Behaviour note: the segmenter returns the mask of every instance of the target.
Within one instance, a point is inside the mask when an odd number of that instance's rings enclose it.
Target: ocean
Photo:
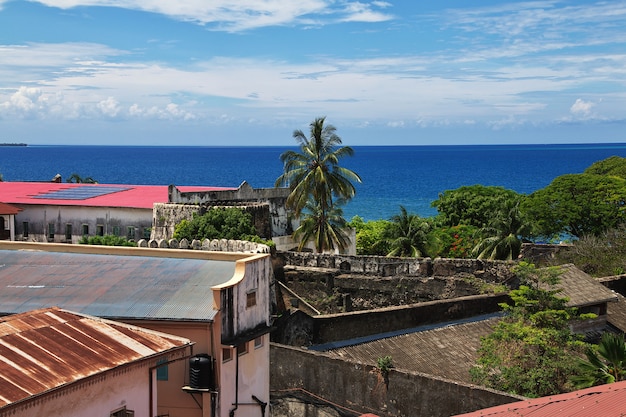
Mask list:
[[[355,171],[362,177],[362,183],[357,185],[357,196],[344,207],[344,218],[350,219],[357,214],[366,220],[387,219],[400,212],[401,204],[410,212],[425,217],[437,214],[430,204],[444,191],[474,184],[500,186],[527,194],[547,186],[557,176],[572,173],[580,173],[592,163],[614,155],[626,157],[626,144],[561,144],[557,145],[477,145],[455,146],[352,146],[356,154],[341,161],[342,165]],[[276,178],[282,173],[282,165],[278,156],[289,147],[148,147],[126,146],[30,146],[23,147],[0,147],[0,171],[5,181],[49,181],[58,173],[65,180],[75,173],[82,177],[91,177],[103,184],[192,185],[238,187],[244,180],[254,188],[272,187]]]

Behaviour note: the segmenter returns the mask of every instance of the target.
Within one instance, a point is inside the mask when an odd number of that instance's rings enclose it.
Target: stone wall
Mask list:
[[[346,313],[310,316],[299,311],[287,312],[275,321],[276,331],[272,333],[272,340],[284,344],[298,346],[308,346],[316,344],[321,344],[413,328],[425,325],[464,319],[501,311],[499,304],[510,301],[508,293],[496,294],[478,295],[445,300],[440,300],[415,304]]]
[[[335,269],[344,274],[376,276],[383,277],[397,276],[430,277],[434,276],[447,277],[456,276],[463,273],[470,274],[487,282],[502,283],[509,282],[515,277],[510,268],[516,263],[509,261],[494,261],[473,259],[421,258],[388,257],[380,256],[359,256],[316,254],[307,252],[280,252],[284,265]]]
[[[181,192],[175,185],[170,185],[168,191],[168,202],[176,204],[185,204],[197,206],[235,206],[267,204],[268,214],[269,238],[276,236],[281,236],[290,235],[297,225],[292,223],[288,216],[285,206],[286,199],[289,194],[289,188],[274,188],[254,189],[245,181],[235,190],[223,190],[195,192]]]
[[[302,389],[329,402],[360,413],[373,413],[383,417],[446,417],[520,400],[524,398],[489,389],[447,380],[420,373],[411,373],[393,369],[384,377],[376,367],[354,362],[332,358],[320,352],[315,352],[272,343],[270,350],[270,387],[272,395],[284,397],[284,393],[290,390]],[[296,414],[278,414],[279,409],[273,409],[273,417],[296,417]]]
[[[223,252],[258,253],[270,253],[270,249],[268,245],[253,242],[237,240],[217,239],[210,240],[205,238],[203,241],[198,240],[194,240],[190,242],[185,239],[179,241],[175,239],[149,239],[151,240],[142,239],[137,242],[138,247],[161,248],[180,249],[199,250]]]

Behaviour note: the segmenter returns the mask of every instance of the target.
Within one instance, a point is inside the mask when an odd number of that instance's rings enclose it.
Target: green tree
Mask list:
[[[357,255],[384,255],[388,254],[390,250],[388,246],[387,242],[384,238],[386,229],[391,226],[389,220],[375,220],[365,222],[360,216],[354,216],[347,225],[355,230],[356,234],[356,247]]]
[[[536,269],[533,264],[522,263],[514,270],[523,284],[517,289],[510,292],[512,304],[501,304],[506,316],[496,324],[492,333],[482,339],[477,363],[470,371],[473,380],[484,386],[529,397],[538,397],[565,392],[571,389],[570,377],[578,372],[577,359],[586,345],[569,330],[568,323],[577,317],[576,309],[566,307],[567,299],[557,296],[558,290],[545,289],[544,285],[558,281],[558,268]]]
[[[428,220],[421,218],[419,215],[407,212],[406,207],[400,206],[400,214],[394,215],[391,219],[391,223],[385,232],[385,237],[388,243],[390,250],[387,256],[413,257],[424,256],[428,256],[428,250],[433,244],[430,240],[429,232],[431,231],[431,226]]]
[[[192,240],[196,239],[200,240],[209,239],[229,239],[240,240],[259,241],[260,239],[256,234],[256,230],[253,224],[251,214],[239,208],[232,208],[216,207],[209,209],[203,214],[194,213],[191,220],[183,220],[175,227],[174,238]]]
[[[434,256],[438,256],[446,258],[469,258],[473,256],[472,251],[479,241],[477,237],[480,230],[474,226],[460,224],[456,226],[433,228],[431,233],[433,237],[433,241],[437,242],[437,250],[429,255]]]
[[[597,385],[621,381],[626,379],[626,347],[623,334],[607,333],[603,334],[600,343],[596,346],[588,348],[586,352],[587,360],[580,359],[578,363],[581,374],[574,376],[572,380],[577,388],[584,388]]]
[[[591,174],[567,174],[556,178],[550,185],[527,196],[521,203],[521,210],[533,222],[533,234],[537,236],[551,236],[565,234],[579,238],[589,233],[598,236],[603,232],[622,224],[626,218],[626,180],[621,178]]]
[[[601,277],[613,275],[618,275],[626,273],[626,225],[622,225],[608,230],[598,236],[592,235],[585,235],[571,244],[559,251],[555,254],[554,263],[559,264],[571,263],[589,275],[596,277]]]
[[[343,212],[339,206],[335,205],[329,209],[323,210],[321,206],[309,200],[309,204],[303,210],[303,218],[299,226],[293,233],[293,238],[299,242],[298,250],[302,250],[308,242],[312,242],[319,253],[336,249],[343,252],[348,246],[349,242],[349,238],[345,232],[347,223],[343,217]]]
[[[591,174],[607,176],[613,176],[621,178],[626,180],[626,158],[621,157],[617,156],[612,156],[608,158],[594,163],[590,166],[583,172],[586,174]]]
[[[324,230],[332,230],[334,226],[330,221],[337,222],[336,216],[339,211],[337,207],[351,199],[357,193],[353,182],[361,182],[360,177],[354,172],[339,165],[339,161],[344,157],[353,155],[353,148],[346,146],[341,146],[342,140],[336,133],[336,128],[329,124],[325,124],[325,116],[315,119],[310,125],[309,138],[300,130],[294,131],[293,136],[299,144],[299,151],[289,150],[281,154],[280,158],[284,165],[284,173],[275,181],[275,186],[288,186],[291,190],[286,202],[287,209],[292,210],[296,217],[300,217],[305,209],[303,223],[307,216],[314,216],[312,223],[319,226],[316,235],[321,235]],[[332,247],[340,247],[343,242],[333,241]],[[329,248],[316,247],[316,251],[320,252]],[[310,236],[309,233],[299,233],[300,237]],[[324,239],[315,241],[322,243]]]
[[[527,235],[530,230],[530,226],[526,222],[519,209],[519,201],[509,200],[505,200],[497,212],[492,213],[492,217],[487,227],[482,228],[480,232],[483,238],[473,249],[473,254],[479,259],[487,259],[510,260],[517,259],[521,251],[522,243],[522,236]]]
[[[473,185],[471,186],[465,186],[452,190],[447,190],[440,194],[438,200],[434,201],[430,204],[438,210],[438,221],[444,226],[455,226],[462,224],[482,228],[489,226],[494,212],[502,211],[503,206],[511,202],[519,202],[524,196],[513,191],[502,187],[493,186]]]

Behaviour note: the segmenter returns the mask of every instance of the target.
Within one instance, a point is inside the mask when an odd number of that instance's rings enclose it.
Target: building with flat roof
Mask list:
[[[158,402],[157,415],[167,414],[171,417],[184,416],[263,416],[269,400],[269,334],[271,323],[270,284],[272,273],[269,255],[183,250],[8,242],[0,242],[0,313],[5,315],[54,306],[90,315],[123,322],[186,338],[194,342],[194,355],[203,355],[204,364],[200,373],[200,383],[194,379],[190,364],[177,362],[161,366],[157,375]]]

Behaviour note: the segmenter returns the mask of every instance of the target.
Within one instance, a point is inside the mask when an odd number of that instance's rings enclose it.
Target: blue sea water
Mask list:
[[[626,144],[560,144],[553,145],[398,146],[354,146],[355,153],[353,157],[342,160],[342,165],[354,170],[362,177],[362,183],[357,186],[357,196],[344,207],[344,215],[348,220],[357,214],[366,220],[387,219],[398,213],[400,205],[422,216],[431,216],[437,213],[430,205],[443,191],[474,184],[501,186],[522,193],[530,193],[546,186],[557,176],[570,173],[579,173],[593,163],[613,155],[626,157]],[[276,178],[282,173],[282,165],[278,156],[289,147],[147,147],[125,146],[31,146],[24,147],[0,147],[0,169],[5,181],[48,181],[58,173],[65,179],[76,173],[82,177],[92,177],[100,183],[118,184],[238,186],[245,180],[254,188],[272,187]]]

